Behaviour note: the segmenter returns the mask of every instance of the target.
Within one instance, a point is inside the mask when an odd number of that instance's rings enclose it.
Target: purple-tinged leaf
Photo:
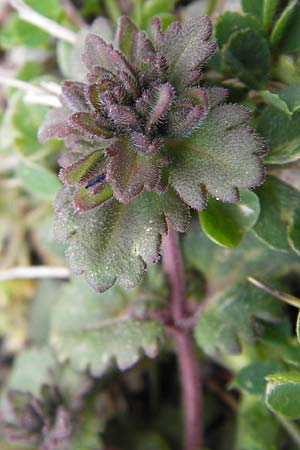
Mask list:
[[[129,95],[134,99],[138,97],[140,92],[138,83],[136,78],[134,78],[130,76],[125,72],[121,71],[117,71],[116,73],[120,81]]]
[[[173,87],[168,83],[159,86],[156,90],[151,106],[151,110],[149,115],[149,119],[146,127],[146,131],[149,135],[154,128],[162,123],[166,118],[168,112],[171,108],[174,97],[175,96]]]
[[[103,139],[108,139],[113,137],[113,133],[109,130],[102,128],[96,124],[93,115],[90,113],[79,112],[81,113],[76,113],[72,115],[68,121],[68,125],[72,130],[81,134],[83,138],[89,141],[92,141],[98,138]]]
[[[160,177],[160,170],[157,158],[146,156],[136,153],[122,142],[119,142],[113,145],[115,156],[110,159],[107,168],[107,174],[111,182],[115,198],[121,202],[126,203],[139,194],[145,189],[149,191],[154,189]]]
[[[141,67],[146,58],[150,55],[154,55],[155,54],[155,50],[152,44],[152,43],[146,33],[142,31],[138,31],[135,35],[134,40],[132,44],[131,55],[131,62],[136,66]]]
[[[138,29],[128,16],[122,16],[119,20],[117,30],[116,32],[115,45],[124,55],[130,59],[132,54],[132,49],[134,45],[135,40],[135,36],[138,31]]]
[[[150,155],[158,151],[162,148],[163,144],[163,140],[158,138],[151,139],[143,134],[143,133],[136,132],[132,132],[129,137],[130,138],[130,142],[134,149],[136,151],[146,155]]]
[[[56,210],[55,235],[58,240],[68,244],[67,257],[72,274],[84,274],[89,284],[98,292],[102,292],[108,289],[116,282],[126,287],[133,287],[141,280],[147,264],[152,264],[158,260],[160,252],[161,236],[167,232],[167,226],[166,219],[168,219],[174,228],[179,231],[186,231],[189,220],[189,212],[187,207],[172,189],[168,189],[164,194],[157,194],[153,192],[144,192],[127,204],[122,204],[112,198],[101,205],[83,213],[74,210],[72,203],[75,188],[69,187],[64,187],[58,196],[56,202]]]
[[[163,33],[162,31],[160,19],[157,17],[153,17],[150,23],[149,30],[149,35],[155,47],[156,47],[160,48],[162,44],[163,40]]]
[[[62,84],[62,91],[65,103],[69,109],[73,112],[86,112],[90,111],[90,108],[86,98],[85,87],[87,86],[83,83],[70,81],[64,81]]]
[[[169,134],[172,137],[177,137],[179,138],[188,136],[192,134],[201,124],[206,117],[205,110],[202,106],[198,105],[190,109],[186,115],[185,112],[179,113],[175,110],[174,114],[170,114],[168,126]]]
[[[87,184],[89,180],[105,170],[105,160],[102,151],[97,151],[90,154],[71,165],[67,167],[61,169],[59,175],[61,180],[64,184],[75,185],[77,184],[82,185]]]
[[[107,185],[107,183],[98,184],[98,188],[96,192],[95,191],[91,193],[90,190],[85,187],[79,187],[75,193],[74,198],[74,204],[75,210],[81,212],[85,212],[90,210],[98,206],[103,204],[112,198],[112,193],[111,189]]]
[[[133,110],[128,107],[126,107],[119,105],[110,105],[107,112],[109,117],[116,125],[118,127],[121,129],[125,126],[125,129],[135,129],[140,127],[140,120]]]
[[[189,89],[183,93],[183,97],[186,98],[191,99],[194,105],[200,105],[205,107],[206,109],[208,106],[208,98],[206,90],[202,88],[196,87],[194,87]]]
[[[113,75],[112,72],[100,66],[93,66],[93,67],[88,74],[87,78],[89,82],[93,84],[102,79]]]
[[[126,73],[134,79],[136,75],[135,70],[134,68],[124,56],[122,53],[117,50],[113,50],[111,54],[112,60],[114,64],[114,68],[115,72],[117,70],[122,71]]]
[[[84,51],[82,55],[82,59],[89,70],[93,70],[95,66],[99,66],[110,71],[114,72],[114,63],[112,59],[112,53],[113,49],[112,45],[105,42],[102,38],[97,35],[93,34],[89,34],[86,38],[85,43],[85,47]]]

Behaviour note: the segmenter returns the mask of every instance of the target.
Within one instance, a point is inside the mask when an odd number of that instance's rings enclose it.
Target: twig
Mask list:
[[[76,43],[76,33],[66,28],[52,20],[40,14],[27,5],[21,0],[10,0],[11,5],[18,13],[21,19],[36,26],[41,29],[45,31],[49,34],[57,38],[68,42],[72,44]]]
[[[43,266],[31,266],[29,267],[17,267],[5,270],[0,270],[0,281],[5,281],[17,279],[49,279],[53,278],[58,279],[69,279],[70,275],[69,269],[65,267]]]
[[[17,153],[13,154],[13,153],[5,157],[2,156],[1,160],[0,161],[0,174],[3,173],[7,172],[16,168],[19,162],[19,156]]]
[[[62,106],[58,97],[59,91],[55,91],[54,85],[57,83],[45,83],[40,87],[24,81],[1,75],[0,73],[0,84],[9,87],[20,89],[25,92],[24,101],[30,103],[45,105],[53,107],[57,107]]]
[[[299,308],[300,304],[300,298],[298,298],[292,295],[283,292],[273,288],[258,280],[252,277],[248,277],[248,281],[260,289],[263,290],[278,299],[283,301],[288,304],[296,307]]]
[[[184,418],[184,450],[199,450],[202,446],[202,423],[201,419],[202,399],[199,368],[197,359],[194,348],[192,335],[188,329],[176,327],[180,321],[188,318],[188,314],[186,306],[185,287],[183,267],[177,232],[168,223],[168,235],[163,238],[163,266],[168,278],[170,290],[170,305],[171,315],[174,323],[174,327],[169,327],[170,332],[173,336],[178,360],[181,386]]]

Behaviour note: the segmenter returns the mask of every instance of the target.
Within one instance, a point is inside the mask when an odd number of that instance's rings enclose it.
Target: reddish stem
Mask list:
[[[173,337],[178,360],[181,387],[182,391],[182,401],[184,417],[184,450],[200,450],[202,446],[202,432],[201,413],[202,399],[199,368],[197,358],[194,349],[192,336],[189,330],[175,326],[188,317],[186,301],[184,273],[177,231],[168,223],[168,235],[163,238],[163,266],[168,278],[170,291],[170,308],[171,314],[175,327],[171,333]]]

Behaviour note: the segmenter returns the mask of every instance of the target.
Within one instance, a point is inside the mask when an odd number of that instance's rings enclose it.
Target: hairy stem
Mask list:
[[[199,368],[197,358],[194,349],[192,336],[189,330],[182,328],[176,326],[183,320],[188,318],[188,314],[186,302],[184,273],[177,232],[176,232],[169,223],[168,234],[163,241],[163,266],[168,278],[170,290],[170,308],[171,314],[175,327],[172,333],[178,360],[181,387],[182,391],[182,402],[184,417],[184,450],[199,450],[202,446],[201,403],[202,405],[200,378]]]

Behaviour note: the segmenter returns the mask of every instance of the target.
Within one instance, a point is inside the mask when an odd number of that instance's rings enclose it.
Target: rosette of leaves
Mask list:
[[[88,34],[82,58],[88,70],[86,83],[65,80],[62,85],[61,107],[50,111],[40,132],[42,142],[53,136],[63,139],[69,151],[60,158],[60,178],[64,185],[56,201],[56,237],[68,245],[67,257],[72,271],[76,274],[84,273],[88,282],[98,291],[106,290],[116,281],[127,287],[135,285],[140,279],[147,264],[156,262],[159,256],[161,237],[167,232],[168,222],[178,231],[187,231],[190,207],[198,210],[205,209],[208,193],[223,202],[239,202],[239,188],[252,188],[262,183],[265,174],[261,159],[264,149],[261,141],[248,124],[250,117],[249,111],[242,106],[224,104],[227,92],[221,88],[204,88],[201,84],[202,66],[215,50],[215,43],[211,41],[212,26],[209,17],[190,18],[183,26],[176,20],[163,32],[159,19],[153,18],[148,34],[139,30],[128,17],[120,17],[114,44],[107,43],[98,35]]]
[[[16,444],[30,446],[37,446],[41,450],[48,450],[56,448],[69,450],[69,439],[72,433],[71,417],[69,413],[62,404],[62,400],[56,388],[48,385],[44,385],[41,390],[41,399],[37,399],[33,394],[14,390],[9,391],[8,396],[9,404],[12,411],[12,418],[5,424],[4,431],[7,440]]]

